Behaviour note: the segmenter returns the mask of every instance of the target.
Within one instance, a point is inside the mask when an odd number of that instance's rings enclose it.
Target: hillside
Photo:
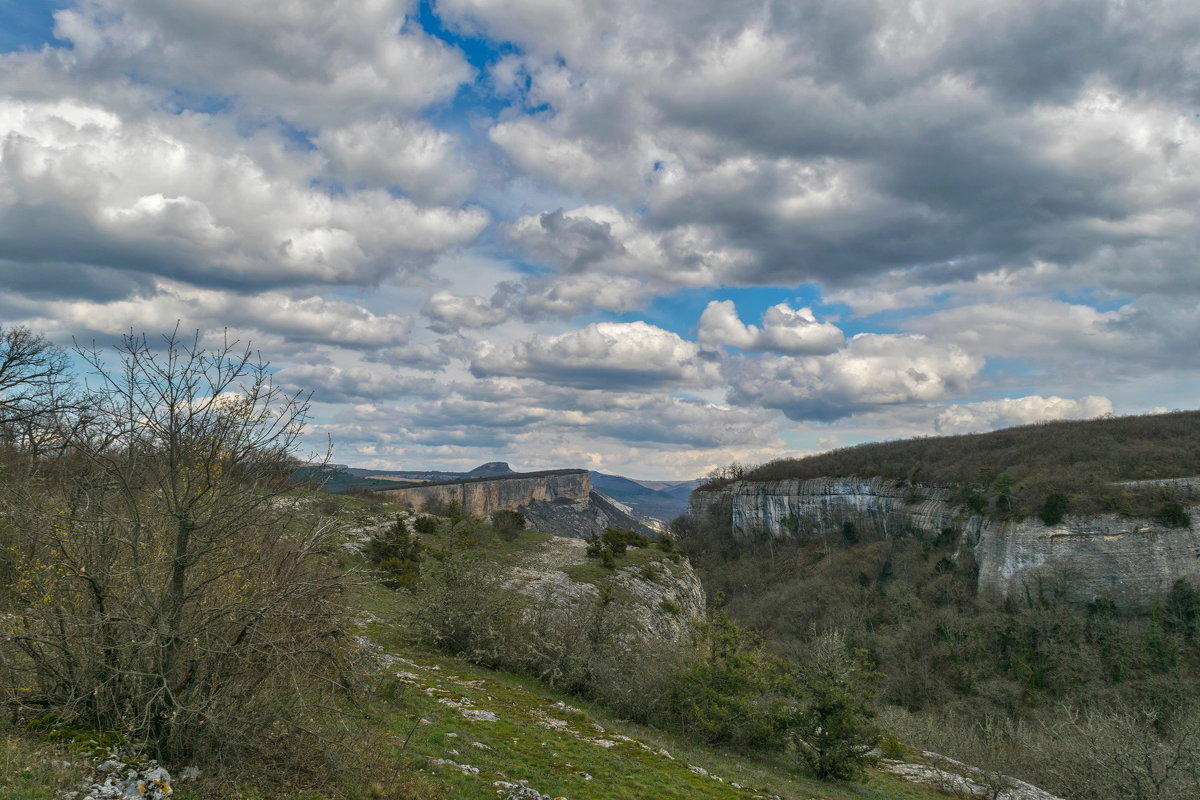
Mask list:
[[[877,477],[925,485],[948,485],[961,489],[963,502],[973,502],[992,513],[1035,514],[1048,495],[1058,493],[1068,496],[1072,510],[1081,513],[1112,511],[1139,516],[1155,512],[1172,489],[1154,484],[1114,486],[1118,482],[1153,481],[1200,474],[1200,411],[1182,411],[1163,414],[1043,423],[978,434],[921,438],[860,445],[803,458],[772,461],[702,485],[698,491],[716,490],[736,479],[755,482],[840,477]],[[1002,493],[1009,499],[997,503]]]
[[[319,794],[305,789],[269,784],[249,773],[235,779],[201,763],[200,777],[175,782],[173,797],[190,800],[220,796],[257,798],[300,797],[484,800],[625,800],[631,798],[761,800],[933,800],[947,795],[887,771],[932,775],[920,754],[893,746],[894,759],[857,781],[829,783],[806,776],[787,753],[755,755],[706,746],[665,731],[631,723],[597,703],[552,688],[529,675],[488,668],[419,643],[422,608],[433,609],[440,621],[450,609],[440,597],[426,598],[424,590],[398,591],[373,580],[362,580],[349,598],[361,621],[353,637],[371,665],[370,691],[338,725],[346,740],[337,744],[344,771]],[[682,557],[660,546],[629,549],[608,571],[585,555],[583,542],[526,531],[503,538],[477,520],[441,519],[437,529],[419,536],[425,555],[422,571],[434,576],[458,552],[493,580],[453,589],[459,599],[473,591],[498,592],[482,607],[504,613],[523,608],[536,614],[556,613],[572,606],[629,609],[620,619],[638,621],[657,641],[686,640],[689,622],[704,610],[698,584]],[[30,800],[56,795],[79,784],[87,763],[75,752],[37,743],[13,730],[0,730],[0,800]],[[290,500],[297,510],[320,506],[344,532],[344,552],[365,579],[378,569],[357,555],[369,542],[392,529],[398,517],[410,524],[423,517],[367,498],[338,498],[334,504],[317,495],[297,495]],[[640,660],[621,679],[638,692],[656,665]],[[537,617],[522,622],[532,645],[539,642]]]

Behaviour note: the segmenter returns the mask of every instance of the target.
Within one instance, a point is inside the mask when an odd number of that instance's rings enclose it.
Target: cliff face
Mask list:
[[[1041,580],[1068,586],[1068,595],[1080,602],[1107,595],[1144,607],[1181,577],[1200,583],[1200,532],[1192,528],[1170,528],[1142,519],[1134,519],[1112,514],[1089,516],[1068,516],[1060,526],[1046,526],[1036,519],[986,526],[973,549],[979,568],[979,588],[1017,597]],[[1194,520],[1200,508],[1194,506],[1189,509]]]
[[[894,527],[906,525],[934,533],[948,527],[976,529],[983,520],[965,515],[952,502],[952,490],[945,487],[912,487],[881,478],[821,478],[770,482],[738,481],[717,492],[694,492],[689,502],[689,516],[698,519],[708,516],[728,522],[733,536],[740,539],[770,537],[817,535],[849,518],[863,519],[889,535]]]
[[[441,505],[457,503],[464,514],[483,517],[499,509],[517,509],[535,501],[550,502],[562,501],[580,503],[587,503],[592,489],[590,475],[583,469],[550,473],[517,475],[384,490],[376,493],[393,502],[407,504],[419,510],[430,504]]]
[[[1181,577],[1200,582],[1200,531],[1193,528],[1168,528],[1147,520],[1116,515],[1068,516],[1057,526],[1045,526],[1037,517],[1017,521],[999,521],[969,514],[954,502],[950,487],[915,487],[879,478],[844,478],[735,483],[715,492],[693,492],[688,513],[695,523],[727,525],[735,539],[818,535],[839,530],[845,520],[868,525],[888,536],[911,531],[935,535],[948,528],[962,533],[961,548],[971,551],[979,567],[979,589],[1016,597],[1039,582],[1063,581],[1071,597],[1082,602],[1104,594],[1137,605],[1146,604]],[[1200,505],[1186,509],[1200,525]]]

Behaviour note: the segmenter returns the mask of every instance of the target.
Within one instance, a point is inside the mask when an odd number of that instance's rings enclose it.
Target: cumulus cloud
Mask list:
[[[377,315],[357,305],[315,297],[294,297],[276,291],[247,296],[162,282],[154,293],[108,302],[80,300],[60,300],[47,302],[40,309],[42,313],[71,331],[87,331],[115,335],[133,328],[148,331],[167,331],[179,324],[184,328],[215,329],[233,327],[270,334],[291,342],[325,344],[352,349],[371,349],[395,347],[407,341],[413,325],[412,317],[397,315]]]
[[[791,357],[787,356],[733,359],[725,370],[732,402],[777,409],[793,420],[833,420],[883,406],[937,401],[955,393],[964,391],[983,366],[983,359],[969,354],[957,345],[936,343],[919,335],[860,334],[851,338],[841,350],[826,356]]]
[[[538,0],[444,0],[438,11],[465,30],[516,42],[521,49],[494,67],[493,78],[534,114],[505,118],[492,127],[492,139],[523,171],[589,197],[616,197],[641,210],[646,229],[661,232],[694,225],[715,233],[721,246],[747,252],[750,257],[720,266],[717,282],[785,284],[816,280],[835,287],[859,285],[895,269],[911,270],[913,280],[936,286],[1007,266],[1107,260],[1128,279],[1145,285],[1151,270],[1179,275],[1196,243],[1194,205],[1179,199],[1200,189],[1196,120],[1178,110],[1200,83],[1200,70],[1189,43],[1200,29],[1200,11],[1181,3],[1165,4],[1152,18],[1129,4],[1011,0],[990,5],[986,19],[972,5],[955,2],[866,4],[825,0],[800,6],[729,3],[647,4],[624,0],[597,10],[581,0],[548,12]]]
[[[784,302],[771,307],[764,312],[761,327],[743,324],[732,301],[711,301],[703,312],[699,324],[698,337],[701,342],[717,346],[728,345],[749,351],[767,351],[791,355],[806,354],[826,354],[838,350],[844,342],[844,336],[838,327],[830,323],[819,322],[809,308],[792,309]]]
[[[1091,306],[1039,298],[1018,298],[1008,303],[971,304],[912,318],[906,323],[909,328],[932,335],[949,338],[975,351],[997,356],[1034,354],[1044,358],[1062,357],[1075,358],[1081,350],[1111,353],[1128,343],[1126,335],[1113,325],[1127,313],[1120,310],[1102,312]]]
[[[526,321],[537,321],[551,318],[566,319],[598,310],[615,311],[628,311],[636,309],[655,293],[655,287],[647,282],[633,278],[596,273],[580,275],[557,275],[528,277],[519,282],[506,282],[499,287],[498,295],[506,305]]]
[[[275,5],[194,0],[73,0],[55,13],[57,42],[0,58],[0,317],[27,321],[57,337],[193,326],[252,338],[279,364],[289,385],[313,384],[338,409],[329,423],[364,458],[459,463],[507,457],[532,465],[657,466],[663,472],[782,454],[780,415],[805,422],[786,433],[848,441],[1104,413],[1105,395],[1119,406],[1186,405],[1199,328],[1200,121],[1186,110],[1200,89],[1200,6],[1109,2],[994,0],[987,12],[956,0],[881,3],[819,0],[803,3],[469,0],[356,0]],[[707,304],[692,342],[674,334],[713,287],[774,286],[782,299],[799,285],[851,310],[857,337],[784,302],[745,322],[730,301]],[[452,31],[499,43],[478,72],[452,40],[423,30],[431,15]],[[1030,397],[941,406],[958,398],[1036,393]]]
[[[331,175],[345,184],[381,188],[395,186],[422,202],[461,201],[473,185],[472,169],[462,160],[454,137],[423,122],[380,119],[355,122],[322,130],[313,141],[327,158]]]
[[[1045,397],[1035,395],[1023,397],[950,405],[938,413],[934,421],[934,428],[941,434],[959,434],[986,431],[999,428],[1045,421],[1075,419],[1089,419],[1110,414],[1114,411],[1111,401],[1101,396],[1087,396],[1074,400],[1055,396]]]
[[[382,368],[378,365],[352,365],[343,367],[332,364],[292,364],[274,374],[273,379],[278,386],[288,391],[312,392],[314,403],[358,403],[395,402],[407,398],[425,396],[436,390],[426,378],[402,375],[395,370]]]
[[[577,208],[523,216],[505,228],[510,240],[534,257],[567,273],[600,272],[609,275],[639,276],[652,279],[662,286],[709,286],[748,257],[748,253],[722,244],[715,232],[698,225],[681,225],[665,231],[649,230],[634,218],[610,206],[584,206]]]
[[[320,167],[314,159],[289,153],[281,139],[265,131],[249,138],[240,136],[230,121],[189,114],[155,116],[129,121],[105,108],[80,100],[26,101],[10,98],[1,101],[0,222],[9,233],[1,256],[18,263],[73,262],[155,273],[207,285],[263,285],[297,283],[367,283],[421,266],[440,250],[472,240],[489,221],[480,208],[425,207],[376,189],[333,196],[312,188],[311,177]]]
[[[479,296],[456,296],[444,291],[439,291],[432,295],[422,309],[422,313],[432,321],[429,327],[439,333],[452,333],[464,328],[481,328],[493,326],[502,322],[508,317],[508,313],[504,307],[489,303]]]
[[[55,12],[55,35],[70,42],[76,67],[94,74],[117,76],[134,75],[142,80],[207,96],[228,97],[267,119],[281,116],[305,128],[338,124],[349,118],[411,114],[437,101],[451,97],[461,83],[471,79],[473,71],[459,53],[407,21],[415,3],[391,0],[366,3],[338,0],[314,4],[227,3],[214,0],[182,0],[166,4],[145,0],[83,0],[74,7]]]
[[[638,387],[644,389],[692,385],[708,385],[720,379],[717,364],[713,357],[702,352],[696,344],[685,340],[675,334],[644,322],[622,323],[602,322],[554,336],[537,335],[508,347],[498,347],[483,343],[471,359],[471,372],[478,376],[507,375],[535,378],[546,383],[589,388],[620,388]]]

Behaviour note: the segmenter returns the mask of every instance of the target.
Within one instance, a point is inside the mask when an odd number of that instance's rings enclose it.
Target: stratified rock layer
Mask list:
[[[825,478],[768,482],[737,481],[716,491],[693,492],[688,514],[695,523],[727,526],[732,536],[740,540],[775,537],[817,537],[836,530],[847,520],[870,526],[888,536],[914,531],[935,535],[949,529],[961,534],[961,547],[972,550],[979,569],[979,590],[1015,597],[1055,582],[1077,601],[1085,602],[1101,595],[1136,604],[1147,604],[1181,577],[1200,582],[1200,531],[1195,527],[1169,528],[1146,519],[1110,514],[1066,517],[1060,525],[1046,526],[1037,517],[1020,520],[993,520],[967,513],[956,501],[951,487],[913,485],[877,478]],[[1200,525],[1199,507],[1193,504],[1185,509]]]
[[[564,470],[555,472],[518,474],[384,490],[376,493],[393,502],[407,504],[419,510],[430,504],[445,505],[455,502],[464,514],[481,517],[501,509],[517,509],[534,501],[550,502],[561,501],[587,503],[592,490],[590,476],[586,470]]]

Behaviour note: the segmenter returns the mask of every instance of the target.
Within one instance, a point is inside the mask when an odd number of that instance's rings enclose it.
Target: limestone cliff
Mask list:
[[[452,503],[457,504],[463,513],[473,516],[483,517],[499,509],[517,509],[535,501],[548,502],[564,501],[586,503],[592,490],[590,476],[586,470],[558,470],[538,473],[517,473],[383,490],[376,493],[392,502],[409,505],[418,510],[431,506],[445,507]]]
[[[720,526],[737,539],[796,536],[816,537],[838,529],[845,520],[867,525],[887,536],[913,532],[935,535],[948,529],[962,534],[961,549],[972,552],[979,569],[979,590],[1017,596],[1041,581],[1061,581],[1073,598],[1082,602],[1104,594],[1134,604],[1146,604],[1180,577],[1200,582],[1200,530],[1195,527],[1169,528],[1146,519],[1111,514],[1067,517],[1058,525],[1048,526],[1036,518],[997,520],[971,514],[955,502],[952,487],[911,485],[881,478],[818,478],[769,482],[737,481],[716,491],[695,491],[689,505],[689,516],[695,523]],[[1185,508],[1200,526],[1200,504]]]

